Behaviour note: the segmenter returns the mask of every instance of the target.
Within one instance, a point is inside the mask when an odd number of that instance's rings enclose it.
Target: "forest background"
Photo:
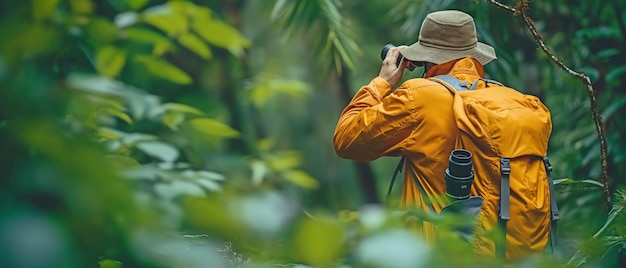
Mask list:
[[[475,17],[480,40],[494,47],[499,59],[485,67],[489,77],[542,99],[552,112],[553,128],[549,151],[560,209],[557,255],[533,256],[513,264],[523,266],[616,267],[625,262],[626,228],[624,180],[626,152],[622,114],[626,113],[625,79],[626,1],[502,1],[506,9],[491,1],[356,1],[352,0],[278,1],[36,0],[0,1],[0,263],[4,267],[366,267],[501,266],[499,259],[476,259],[461,240],[450,238],[433,248],[404,227],[393,206],[382,205],[397,159],[388,156],[369,163],[357,163],[337,157],[332,146],[332,134],[340,112],[357,90],[379,73],[381,48],[386,44],[413,44],[426,13],[455,8]],[[591,85],[563,70],[540,46],[539,39],[569,68],[589,78]],[[530,18],[540,36],[532,36],[521,12]],[[404,79],[421,76],[421,69],[405,73]],[[452,225],[450,219],[436,219],[443,229]],[[602,119],[600,130],[594,119]]]

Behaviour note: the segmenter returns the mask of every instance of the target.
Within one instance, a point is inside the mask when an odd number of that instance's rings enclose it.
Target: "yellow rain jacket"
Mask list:
[[[340,116],[334,135],[335,152],[341,157],[361,161],[371,161],[383,156],[405,156],[407,160],[401,198],[401,209],[421,208],[425,211],[430,210],[418,187],[422,187],[437,214],[443,208],[443,202],[437,202],[437,198],[445,195],[444,171],[448,166],[449,154],[455,148],[459,131],[453,111],[454,95],[440,84],[423,78],[408,79],[394,91],[384,79],[377,77],[359,90]],[[504,157],[519,157],[523,160],[511,162],[511,217],[507,224],[506,259],[515,259],[536,252],[542,252],[548,242],[550,227],[550,201],[548,179],[543,163],[532,157],[522,156],[526,152],[544,155],[547,148],[547,141],[551,131],[549,112],[540,102],[537,109],[547,114],[546,123],[549,127],[539,130],[541,144],[513,144],[507,150],[513,154]],[[497,161],[497,156],[481,154],[478,148],[466,148],[474,154],[474,170],[476,177],[472,186],[472,195],[483,195],[484,201],[476,229],[477,236],[473,244],[476,254],[494,256],[495,242],[480,235],[497,227],[500,186],[499,166],[481,163],[477,159],[484,158]],[[448,73],[460,80],[472,83],[483,76],[483,66],[473,58],[465,58],[434,66],[428,71],[425,78]],[[421,225],[422,232],[428,241],[435,242],[434,226],[425,220]],[[506,141],[514,142],[520,136],[529,133],[503,133]],[[480,81],[476,90],[485,90],[486,84]],[[411,173],[415,175],[421,186],[416,185]],[[414,173],[409,165],[416,167]]]

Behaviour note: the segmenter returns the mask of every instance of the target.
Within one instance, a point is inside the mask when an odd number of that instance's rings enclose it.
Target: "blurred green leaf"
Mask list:
[[[239,132],[235,130],[229,126],[219,121],[213,119],[205,118],[194,119],[189,121],[189,124],[196,130],[205,135],[218,137],[231,138],[239,137]]]
[[[258,160],[252,160],[250,164],[251,172],[252,170],[251,180],[253,184],[253,185],[257,186],[261,185],[265,177],[268,173],[269,170],[265,162]]]
[[[589,184],[595,186],[603,187],[603,184],[600,182],[593,180],[576,180],[569,178],[563,178],[565,179],[560,179],[554,180],[554,184],[557,185],[561,185],[580,184]]]
[[[114,140],[119,139],[124,135],[118,131],[114,129],[104,127],[100,127],[99,129],[98,127],[98,131],[97,135],[101,138],[109,140]]]
[[[613,100],[608,107],[605,108],[601,115],[602,118],[605,122],[611,118],[618,110],[626,105],[626,97],[622,97]]]
[[[129,115],[119,110],[115,109],[105,108],[107,109],[102,109],[103,112],[108,115],[116,117],[120,119],[129,124],[132,124],[133,122],[133,121]]]
[[[205,171],[199,171],[187,170],[182,173],[183,177],[190,178],[194,182],[206,189],[213,192],[221,190],[221,185],[215,181],[220,181],[224,180],[224,175],[213,172]]]
[[[102,268],[122,268],[123,266],[123,264],[121,262],[112,260],[110,259],[106,259],[99,261],[99,267]]]
[[[132,10],[137,10],[141,8],[150,1],[148,0],[124,0],[124,1],[128,7]]]
[[[201,37],[210,44],[219,47],[228,49],[232,53],[238,56],[240,56],[243,51],[243,49],[248,47],[250,43],[245,37],[241,35],[237,29],[221,21],[210,19],[200,19],[192,21],[192,29]]]
[[[114,22],[117,27],[121,29],[129,27],[139,22],[139,14],[132,12],[128,11],[130,12],[124,12],[116,15],[114,19]]]
[[[612,49],[607,49],[599,51],[596,55],[599,59],[603,59],[610,58],[619,54],[619,51],[616,49],[610,48]]]
[[[115,168],[122,168],[135,167],[140,166],[140,163],[135,159],[134,158],[122,155],[107,155],[107,158]]]
[[[184,122],[185,118],[185,114],[189,114],[202,115],[202,111],[190,106],[182,104],[176,103],[168,103],[161,106],[164,111],[161,121],[172,130],[178,130],[179,125]]]
[[[179,154],[178,150],[173,146],[167,143],[162,142],[158,141],[143,141],[136,144],[136,147],[147,154],[154,157],[166,162],[174,162],[178,158]]]
[[[185,177],[196,179],[200,178],[212,180],[217,180],[221,181],[224,180],[224,175],[217,173],[204,170],[195,171],[193,170],[186,170],[181,174]]]
[[[70,0],[70,5],[73,12],[79,14],[91,14],[93,11],[93,5],[92,0]]]
[[[151,73],[156,76],[174,83],[186,85],[192,83],[192,78],[185,72],[174,65],[168,62],[161,59],[155,58],[150,56],[140,55],[136,55],[135,59],[139,62]]]
[[[266,156],[265,159],[272,170],[277,171],[282,171],[299,167],[302,162],[302,153],[297,151],[280,151]]]
[[[152,181],[160,179],[168,180],[170,177],[165,170],[163,170],[151,165],[141,165],[137,166],[133,165],[125,168],[120,171],[121,176],[128,179],[139,180],[145,180]]]
[[[148,10],[143,13],[143,20],[147,23],[153,26],[167,34],[169,36],[178,36],[188,31],[188,23],[187,18],[183,14],[179,14],[170,12],[168,7],[166,6],[157,10],[159,11]]]
[[[98,47],[111,44],[115,40],[117,39],[117,28],[112,22],[105,18],[99,17],[90,17],[88,23],[85,28],[87,40],[95,47]]]
[[[6,64],[15,61],[23,60],[25,56],[31,57],[38,56],[57,50],[61,40],[61,35],[57,32],[50,25],[41,23],[18,24],[12,23],[12,20],[0,20],[0,48],[0,53],[4,62],[0,64]]]
[[[116,77],[120,72],[125,64],[126,58],[126,51],[113,46],[107,46],[99,49],[96,54],[96,68],[98,71],[98,73],[107,77]]]
[[[122,32],[122,36],[132,41],[154,45],[162,43],[166,44],[172,47],[175,47],[168,38],[157,32],[151,30],[140,28],[135,28],[134,27],[126,29]]]
[[[253,83],[248,89],[249,98],[255,106],[261,108],[265,107],[272,98],[282,94],[286,95],[299,101],[305,100],[312,92],[309,85],[300,81],[265,78],[261,78],[257,83]]]
[[[302,260],[315,266],[328,266],[332,263],[342,254],[344,240],[345,228],[339,220],[323,216],[315,218],[305,218],[298,224],[295,230],[294,243],[296,252]]]
[[[162,123],[168,127],[173,130],[178,130],[178,126],[184,121],[185,117],[182,113],[167,113],[162,116]]]
[[[228,207],[228,200],[235,200],[240,199],[236,196],[230,196],[218,195],[209,195],[205,197],[197,197],[191,196],[183,198],[183,207],[190,226],[198,230],[215,234],[217,236],[229,239],[235,236],[241,236],[243,233],[241,224],[232,217]]]
[[[319,185],[318,181],[305,172],[300,170],[287,170],[282,172],[282,176],[283,176],[285,180],[289,181],[301,187],[308,189],[316,189],[320,186]]]
[[[157,137],[153,135],[149,134],[139,133],[125,133],[122,138],[122,142],[126,145],[130,146],[134,146],[138,143],[140,142],[151,141],[156,141]]]
[[[204,188],[210,191],[219,191],[221,188],[219,184],[212,180],[207,179],[203,178],[199,178],[194,181],[195,182]]]
[[[36,20],[42,20],[48,18],[56,9],[56,8],[60,1],[58,0],[33,0],[32,4],[33,10],[33,18]]]
[[[162,105],[163,109],[168,112],[176,112],[193,114],[198,115],[203,115],[203,112],[196,108],[191,106],[186,105],[179,103],[166,103]]]
[[[399,229],[395,230],[383,230],[366,237],[359,243],[356,254],[360,264],[365,267],[411,267],[415,268],[422,267],[430,267],[429,260],[433,255],[427,243],[414,233],[404,229]],[[437,249],[443,250],[444,244],[448,240],[444,240],[439,244]],[[463,258],[465,254],[460,254],[452,258]],[[458,262],[462,266],[467,264],[467,262]],[[447,267],[454,267],[449,265],[441,265]],[[448,237],[439,237],[443,239]]]
[[[204,59],[209,59],[211,56],[211,52],[208,46],[199,38],[195,35],[190,33],[184,33],[179,36],[179,41],[182,45],[190,50]]]
[[[189,1],[169,1],[167,4],[171,12],[187,16],[195,14],[197,9],[200,9],[201,7],[194,4],[193,2]]]
[[[270,88],[266,85],[265,85],[260,84],[250,89],[249,94],[249,98],[252,103],[257,107],[261,107],[259,108],[265,107],[272,94],[271,95],[272,92]]]
[[[160,196],[166,200],[170,200],[183,195],[200,197],[205,196],[205,191],[197,185],[193,183],[179,180],[175,180],[167,183],[158,183],[155,187],[155,192]]]
[[[609,70],[606,76],[606,80],[610,83],[612,83],[619,82],[619,78],[625,77],[623,75],[625,72],[626,74],[626,65],[623,65]]]

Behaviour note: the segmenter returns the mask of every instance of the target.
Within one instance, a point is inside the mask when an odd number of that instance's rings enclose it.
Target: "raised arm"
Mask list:
[[[400,88],[391,94],[392,87],[386,80],[380,77],[376,77],[367,85],[362,87],[342,113],[334,133],[334,146],[338,156],[359,161],[370,161],[385,155],[400,155],[406,148],[408,138],[413,128],[412,123],[415,119],[413,106],[409,90]]]

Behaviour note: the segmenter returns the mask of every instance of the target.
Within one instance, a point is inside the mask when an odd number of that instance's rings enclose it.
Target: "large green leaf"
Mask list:
[[[188,84],[192,83],[192,78],[185,72],[174,65],[168,62],[161,59],[149,56],[143,55],[138,55],[134,58],[139,62],[143,64],[143,65],[149,72],[158,77],[178,84]]]
[[[239,132],[227,125],[219,121],[213,119],[205,118],[194,119],[189,121],[189,124],[196,130],[201,133],[205,135],[212,136],[230,138],[234,138],[239,136]]]

